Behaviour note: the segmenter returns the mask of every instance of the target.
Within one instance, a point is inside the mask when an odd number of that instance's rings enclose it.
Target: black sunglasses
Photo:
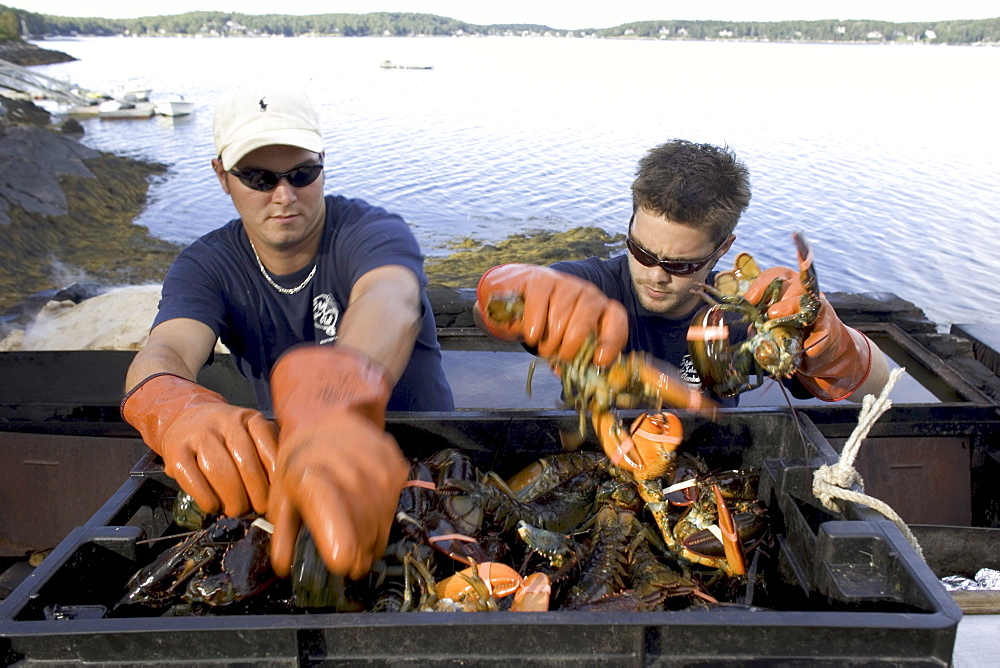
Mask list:
[[[694,274],[715,258],[721,249],[721,245],[707,257],[699,260],[665,260],[659,258],[644,248],[632,237],[631,228],[634,221],[634,214],[630,219],[626,242],[627,248],[634,258],[642,265],[647,267],[658,266],[667,273],[674,275],[689,275]]]
[[[320,164],[301,166],[286,172],[275,172],[259,168],[247,168],[240,170],[229,170],[230,173],[238,177],[241,182],[247,187],[257,191],[268,192],[274,189],[278,184],[281,178],[286,178],[293,187],[300,188],[307,186],[315,182],[323,170],[324,166],[321,162]]]

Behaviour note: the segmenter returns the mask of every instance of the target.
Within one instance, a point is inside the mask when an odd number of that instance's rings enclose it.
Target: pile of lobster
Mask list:
[[[565,453],[541,459],[507,480],[478,470],[465,453],[451,448],[412,464],[409,482],[401,494],[391,544],[366,581],[348,582],[328,574],[306,529],[300,532],[291,579],[278,580],[268,566],[269,533],[262,517],[205,518],[182,493],[175,505],[175,523],[194,531],[133,576],[115,610],[142,607],[177,614],[203,614],[211,610],[241,608],[249,600],[267,599],[267,611],[322,609],[345,611],[613,610],[638,611],[717,605],[748,575],[748,554],[767,539],[764,510],[755,499],[756,474],[746,471],[712,472],[698,457],[679,451],[681,422],[670,413],[645,413],[626,429],[616,409],[649,406],[656,412],[664,405],[713,415],[718,404],[693,388],[665,364],[639,352],[623,355],[605,368],[592,363],[596,340],[591,336],[572,361],[546,360],[563,381],[563,400],[578,411],[582,438],[588,412],[603,453],[591,452]],[[700,286],[699,293],[709,304],[697,313],[688,336],[690,350],[704,388],[726,398],[758,386],[765,377],[788,378],[799,368],[804,352],[804,332],[818,316],[820,297],[811,249],[802,234],[794,234],[803,289],[797,314],[770,319],[767,311],[781,295],[782,278],[771,281],[758,304],[743,296],[761,272],[751,255],[739,255],[733,270],[718,273],[714,286]],[[492,299],[486,306],[486,317],[501,324],[523,317],[523,294]],[[747,336],[733,343],[724,316],[729,313],[748,325]]]
[[[449,448],[412,464],[410,478],[401,495],[388,549],[366,579],[355,582],[332,576],[325,569],[306,530],[301,531],[291,578],[276,580],[268,565],[266,523],[254,517],[216,518],[191,513],[190,502],[182,492],[175,506],[176,522],[200,527],[133,576],[114,614],[193,614],[218,614],[226,612],[293,612],[320,609],[343,612],[608,610],[644,611],[720,605],[745,588],[748,557],[766,538],[765,510],[755,501],[756,474],[746,471],[711,472],[699,457],[671,449],[664,473],[637,481],[628,468],[615,467],[602,453],[586,450],[542,458],[508,479],[476,469],[466,452]],[[636,441],[679,437],[680,421],[671,414],[641,415],[628,431]]]

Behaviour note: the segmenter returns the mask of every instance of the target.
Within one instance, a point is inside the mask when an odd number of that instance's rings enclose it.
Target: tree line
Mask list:
[[[535,24],[501,24],[479,25],[430,14],[383,12],[363,14],[322,14],[306,16],[278,15],[253,15],[223,12],[189,12],[183,14],[120,19],[51,16],[0,5],[0,40],[10,39],[88,35],[103,36],[170,36],[174,35],[231,36],[366,36],[547,35],[551,36],[679,40],[735,40],[870,43],[905,42],[963,44],[1000,44],[1000,18],[988,19],[898,23],[870,20],[841,20],[746,22],[664,20],[632,22],[613,27],[581,30],[563,30]]]
[[[757,22],[689,21],[640,21],[602,30],[595,31],[596,36],[603,37],[632,36],[646,38],[673,39],[719,39],[869,43],[876,42],[914,42],[960,44],[1000,44],[1000,18],[989,19],[899,23],[871,20],[832,20]]]

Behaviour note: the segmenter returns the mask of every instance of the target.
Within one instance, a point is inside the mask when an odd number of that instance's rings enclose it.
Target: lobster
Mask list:
[[[267,558],[269,534],[254,524],[255,515],[245,515],[240,517],[220,517],[203,529],[192,532],[182,541],[162,552],[153,562],[139,570],[128,581],[126,593],[114,608],[138,604],[153,608],[165,608],[182,599],[189,603],[202,603],[212,606],[222,606],[250,597],[266,588],[275,578]]]
[[[567,592],[563,605],[566,609],[580,609],[606,596],[612,596],[625,590],[625,582],[628,572],[628,549],[632,541],[641,529],[641,525],[634,514],[626,510],[619,510],[610,504],[602,507],[596,515],[590,551],[586,558],[579,581]]]
[[[663,454],[673,450],[657,446],[644,451],[635,447],[614,411],[618,408],[633,408],[645,405],[659,410],[663,405],[713,414],[718,405],[699,391],[691,388],[670,365],[647,354],[634,352],[621,355],[609,365],[600,367],[592,362],[598,341],[592,332],[571,361],[565,362],[555,358],[546,360],[562,382],[564,402],[578,410],[580,422],[579,429],[581,436],[586,432],[586,413],[590,410],[592,423],[603,448],[611,457],[612,463],[621,466],[623,461],[630,470],[640,476],[653,477],[661,474],[668,464],[663,463]],[[499,324],[522,318],[524,305],[523,295],[504,297],[492,297],[486,306],[486,317]],[[527,385],[530,392],[531,371]]]
[[[670,499],[669,490],[680,486],[676,485],[664,489],[660,480],[643,481],[639,482],[639,491],[660,530],[662,538],[671,551],[687,562],[721,570],[729,576],[746,574],[746,544],[757,545],[757,534],[763,530],[762,511],[753,499],[753,481],[741,472],[731,472],[692,480],[694,493],[693,498],[678,504]],[[682,516],[675,521],[669,516],[670,505],[680,505],[686,508]],[[736,507],[736,513],[730,509],[727,499]]]
[[[800,367],[804,351],[804,330],[814,322],[821,306],[817,276],[814,267],[811,247],[799,231],[793,234],[798,257],[799,278],[805,290],[800,299],[798,312],[790,316],[768,318],[768,310],[780,297],[783,279],[777,278],[767,286],[759,303],[755,304],[746,299],[745,292],[761,273],[758,263],[747,253],[739,253],[732,270],[721,272],[715,277],[714,286],[699,284],[694,291],[708,303],[695,314],[687,335],[689,350],[693,363],[701,378],[703,387],[722,397],[731,397],[760,386],[765,377],[790,378]],[[739,323],[748,323],[749,337],[738,343],[732,343],[724,316],[726,312],[741,315]]]

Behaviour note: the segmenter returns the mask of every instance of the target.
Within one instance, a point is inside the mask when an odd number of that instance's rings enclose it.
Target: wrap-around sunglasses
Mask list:
[[[661,259],[643,247],[632,237],[631,228],[634,221],[634,215],[630,218],[628,232],[626,238],[626,244],[629,251],[640,264],[647,267],[658,266],[667,273],[675,275],[690,275],[696,273],[712,260],[718,254],[722,247],[721,245],[707,257],[697,260],[677,260]]]
[[[323,170],[324,165],[320,163],[311,165],[300,166],[286,172],[275,172],[259,168],[247,168],[240,170],[233,169],[228,172],[234,175],[247,187],[257,191],[268,192],[274,189],[278,184],[281,178],[286,178],[293,187],[300,188],[305,187],[315,182]]]

